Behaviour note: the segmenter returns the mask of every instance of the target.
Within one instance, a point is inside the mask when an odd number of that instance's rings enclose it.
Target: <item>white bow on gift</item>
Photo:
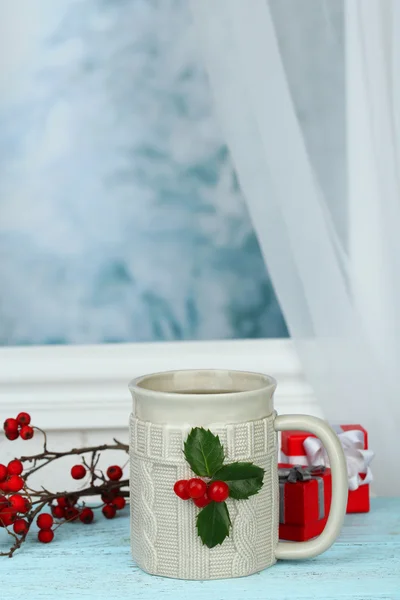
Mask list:
[[[349,491],[357,490],[360,485],[365,485],[369,483],[373,480],[372,472],[369,466],[374,456],[374,451],[364,449],[364,435],[361,431],[355,430],[350,430],[337,434],[343,448],[347,464]],[[319,439],[311,436],[306,438],[303,444],[307,457],[310,466],[324,465],[329,468],[329,460],[325,449]],[[360,478],[360,473],[365,474],[364,478]]]

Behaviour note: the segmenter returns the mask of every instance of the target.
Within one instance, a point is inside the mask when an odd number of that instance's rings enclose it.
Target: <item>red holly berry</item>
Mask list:
[[[15,534],[20,535],[26,535],[29,529],[29,525],[27,521],[23,519],[18,519],[14,522],[13,529]]]
[[[6,419],[3,425],[4,431],[10,433],[18,432],[18,423],[16,419],[12,418],[7,418],[9,419]]]
[[[22,489],[24,485],[24,481],[23,480],[20,476],[16,475],[11,475],[7,480],[7,487],[10,492],[18,492]]]
[[[23,471],[23,465],[21,461],[17,459],[13,460],[8,463],[7,471],[9,475],[20,475]]]
[[[197,478],[193,478],[188,481],[187,490],[188,488],[188,493],[191,498],[196,499],[201,497],[205,494],[207,490],[207,486],[205,482],[201,479]]]
[[[9,501],[11,506],[17,513],[21,513],[23,514],[27,513],[30,509],[31,506],[29,500],[19,494],[14,494],[9,497]]]
[[[202,508],[208,505],[211,501],[211,500],[208,496],[207,491],[203,496],[199,498],[193,499],[194,504],[199,508]]]
[[[56,505],[51,507],[51,511],[54,518],[60,519],[65,518],[65,508],[62,507],[58,505]]]
[[[86,474],[86,470],[84,466],[80,464],[76,465],[71,468],[71,475],[75,480],[79,480],[84,478]]]
[[[0,512],[0,526],[3,527],[7,527],[9,526],[15,521],[16,517],[15,510],[14,512],[11,508],[7,508],[1,511]]]
[[[109,504],[107,504],[102,508],[102,512],[104,516],[108,519],[111,519],[115,517],[116,513],[116,509],[113,505]]]
[[[0,483],[0,491],[4,492],[5,493],[9,492],[8,487],[8,483],[6,479],[5,481],[1,482]]]
[[[34,431],[32,427],[28,425],[26,425],[22,427],[20,431],[20,435],[23,440],[27,440],[32,439],[34,435]]]
[[[117,496],[112,502],[112,506],[114,506],[117,510],[121,510],[125,507],[126,503],[125,498],[122,496]]]
[[[225,481],[214,481],[209,485],[208,490],[208,495],[211,500],[215,502],[223,502],[228,498],[229,494],[229,488]]]
[[[43,529],[38,532],[38,540],[42,543],[50,543],[54,538],[54,532],[50,529],[43,530]]]
[[[116,481],[120,480],[123,474],[122,468],[116,465],[112,465],[114,466],[110,466],[107,470],[107,476],[110,480],[115,481]]]
[[[4,482],[6,480],[8,473],[7,467],[5,465],[1,464],[0,465],[0,482]]]
[[[78,509],[76,507],[72,506],[69,506],[65,508],[65,516],[66,520],[70,521],[74,521],[78,518],[80,513]]]
[[[20,426],[29,425],[31,421],[31,416],[28,414],[30,413],[22,412],[20,413],[19,413],[16,419],[18,423]]]
[[[79,516],[80,521],[85,524],[89,524],[93,522],[94,516],[93,510],[87,507],[82,510],[82,511]]]
[[[0,495],[0,511],[1,511],[5,508],[9,506],[9,503],[6,497],[2,495]]]
[[[190,497],[188,490],[188,480],[178,480],[174,485],[174,491],[177,496],[183,500],[188,500]]]
[[[7,439],[11,441],[13,441],[17,439],[19,437],[20,433],[17,431],[10,431],[6,430],[5,434]]]
[[[41,529],[46,530],[50,529],[53,525],[54,521],[52,516],[51,515],[47,513],[43,513],[42,515],[41,513],[37,519],[37,524],[40,530]]]

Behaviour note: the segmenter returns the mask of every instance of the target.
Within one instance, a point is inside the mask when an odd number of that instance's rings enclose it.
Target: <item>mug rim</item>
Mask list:
[[[277,386],[277,382],[275,378],[264,373],[233,369],[211,369],[203,368],[201,369],[181,369],[162,371],[142,375],[133,379],[129,382],[128,387],[131,392],[135,391],[143,396],[152,397],[158,397],[162,396],[166,398],[179,397],[183,401],[188,398],[205,400],[206,398],[217,397],[220,401],[224,398],[233,398],[243,396],[256,395],[262,392],[274,392]],[[176,390],[170,390],[166,391],[146,388],[141,386],[140,383],[148,379],[156,378],[181,373],[188,374],[191,373],[203,373],[224,374],[233,373],[236,375],[241,375],[248,379],[248,377],[261,379],[265,384],[252,389],[245,390],[221,391],[213,394],[213,390],[200,393],[191,392],[188,393]]]

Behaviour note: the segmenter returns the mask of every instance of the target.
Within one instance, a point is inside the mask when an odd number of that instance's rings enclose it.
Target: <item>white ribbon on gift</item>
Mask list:
[[[343,448],[347,464],[349,491],[357,490],[359,486],[369,484],[373,479],[372,471],[369,466],[374,456],[374,451],[364,449],[364,436],[363,432],[356,430],[349,430],[337,434]],[[325,449],[319,439],[311,436],[304,440],[303,446],[307,455],[308,464],[311,466],[323,465],[329,467],[329,459]],[[360,478],[360,473],[366,474],[364,478]]]

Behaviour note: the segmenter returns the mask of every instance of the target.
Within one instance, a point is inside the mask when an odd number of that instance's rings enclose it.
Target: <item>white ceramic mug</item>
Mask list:
[[[129,385],[134,401],[130,422],[131,542],[133,558],[144,571],[156,575],[185,579],[216,579],[248,575],[273,565],[277,559],[302,559],[314,557],[329,548],[340,532],[347,503],[347,471],[343,451],[336,435],[324,421],[314,417],[302,415],[275,415],[272,398],[277,384],[272,377],[256,373],[222,370],[186,370],[152,374],[135,379]],[[203,427],[218,435],[224,448],[227,463],[238,461],[252,462],[265,470],[261,491],[245,500],[227,500],[232,523],[230,535],[219,545],[212,548],[203,545],[197,534],[195,523],[199,510],[192,501],[183,501],[174,494],[173,487],[177,480],[196,477],[185,458],[182,449],[190,431],[193,427]],[[279,489],[277,463],[277,431],[293,429],[309,431],[321,439],[329,456],[332,473],[332,498],[330,514],[325,529],[319,537],[307,542],[278,542]]]

